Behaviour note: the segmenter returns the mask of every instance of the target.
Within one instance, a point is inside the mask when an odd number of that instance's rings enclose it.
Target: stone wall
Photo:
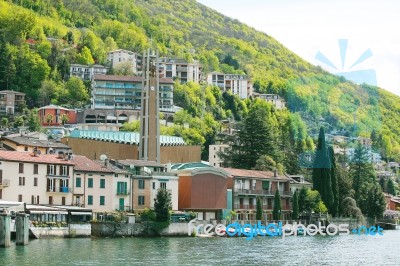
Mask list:
[[[31,234],[32,234],[34,238],[56,238],[61,237],[59,238],[68,237],[91,237],[91,224],[69,224],[69,226],[65,227],[30,227]]]
[[[173,223],[159,233],[157,229],[154,231],[152,224],[142,223],[131,224],[125,223],[103,222],[92,223],[92,236],[101,237],[107,237],[146,236],[154,236],[158,235],[167,236],[188,236],[188,223]]]

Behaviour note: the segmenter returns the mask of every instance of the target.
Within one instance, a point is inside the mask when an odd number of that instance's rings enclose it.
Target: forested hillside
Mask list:
[[[346,129],[351,136],[372,136],[375,148],[389,159],[400,159],[400,98],[386,91],[366,85],[360,86],[330,74],[304,61],[271,37],[233,19],[224,16],[192,0],[67,0],[12,0],[0,2],[0,89],[11,89],[26,92],[29,107],[52,103],[81,108],[88,99],[88,93],[80,82],[73,79],[68,80],[69,64],[74,63],[91,64],[96,63],[105,64],[107,51],[120,48],[139,52],[151,45],[156,46],[162,55],[200,60],[204,67],[204,72],[217,70],[228,73],[246,73],[252,80],[258,92],[278,93],[286,99],[290,111],[297,112],[307,124],[309,133],[316,133],[319,126],[323,125],[328,129]],[[229,95],[222,98],[209,97],[207,109],[200,103],[191,101],[184,106],[194,120],[209,113],[214,120],[232,117],[239,121],[251,106],[249,102],[229,99]],[[189,84],[177,89],[176,104],[182,104],[192,96],[198,101],[205,101],[204,93],[192,94]],[[203,135],[202,144],[213,143],[218,126],[210,122],[211,133]],[[210,105],[224,102],[218,108]]]

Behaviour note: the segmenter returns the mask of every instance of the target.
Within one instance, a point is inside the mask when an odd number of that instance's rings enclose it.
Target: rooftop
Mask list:
[[[277,175],[275,176],[274,172],[268,171],[248,170],[244,169],[226,168],[222,168],[234,177],[240,177],[259,178],[278,179],[285,180],[289,181],[290,180],[287,176]]]
[[[73,155],[73,157],[71,160],[74,164],[75,162],[74,170],[77,171],[94,172],[113,173],[113,171],[107,167],[96,162],[84,156],[77,155]]]
[[[138,132],[131,132],[109,131],[85,130],[73,130],[69,137],[73,138],[90,139],[104,141],[108,141],[118,143],[122,143],[134,145],[139,145],[140,135]],[[186,145],[182,137],[170,136],[160,135],[160,142],[161,146],[181,146]]]
[[[52,154],[44,154],[36,156],[33,156],[33,153],[27,152],[10,151],[6,151],[0,150],[0,160],[6,161],[25,162],[35,163],[50,164],[52,164],[74,165],[75,164],[71,160],[67,160],[59,158],[58,155]]]
[[[165,166],[161,164],[154,161],[135,160],[129,159],[125,159],[127,160],[118,160],[118,164],[119,163],[126,166],[132,166],[130,165],[141,167],[162,167],[164,168]]]
[[[40,140],[38,139],[25,136],[20,136],[20,134],[18,134],[19,136],[12,135],[4,136],[3,138],[4,140],[8,140],[15,143],[19,145],[23,145],[37,147],[47,148],[70,149],[70,147],[62,143],[53,141],[44,140]]]
[[[174,164],[171,166],[171,170],[178,170],[191,169],[198,168],[213,167],[209,165],[201,162],[192,162],[190,163],[186,163]]]

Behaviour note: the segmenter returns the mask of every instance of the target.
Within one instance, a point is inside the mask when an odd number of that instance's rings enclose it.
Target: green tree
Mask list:
[[[69,115],[64,113],[64,114],[61,115],[60,118],[62,124],[65,125],[69,120]]]
[[[133,63],[130,61],[125,61],[117,64],[113,69],[113,73],[114,75],[127,76],[132,76],[134,75],[133,68]]]
[[[385,178],[381,177],[379,180],[379,183],[381,187],[382,191],[386,192],[387,190],[387,183]]]
[[[354,191],[352,187],[352,178],[350,177],[348,169],[342,167],[336,166],[336,173],[338,181],[339,195],[339,200],[338,211],[340,215],[343,215],[345,206],[344,205],[344,200],[347,198],[353,198],[354,196]]]
[[[39,119],[38,113],[38,109],[35,108],[28,111],[27,120],[27,125],[29,130],[32,131],[40,131],[41,127],[41,125]]]
[[[263,171],[271,171],[276,170],[276,163],[270,156],[266,155],[261,155],[260,158],[258,158],[256,162],[255,169]]]
[[[293,203],[292,206],[293,210],[292,208],[292,220],[296,220],[298,219],[299,211],[299,192],[296,190],[294,194],[292,199]]]
[[[346,197],[343,201],[343,210],[342,215],[346,217],[352,217],[360,219],[363,219],[363,215],[359,207],[357,207],[357,203],[356,202],[353,198],[349,197]]]
[[[327,206],[330,207],[329,211],[334,217],[338,214],[339,204],[339,192],[337,170],[336,159],[334,155],[334,151],[332,146],[329,146],[328,150],[331,161],[331,174],[330,172],[331,180],[331,185],[333,197],[333,203],[331,206]]]
[[[377,219],[382,217],[384,212],[386,208],[386,204],[385,197],[379,185],[375,183],[369,191],[368,194],[368,209],[367,214],[369,218]]]
[[[91,53],[90,49],[85,46],[82,49],[80,54],[78,54],[77,59],[76,58],[78,64],[88,65],[92,65],[94,64],[94,60]]]
[[[259,197],[257,197],[256,202],[256,220],[262,220],[262,214],[263,210],[262,209],[261,198]]]
[[[172,208],[171,195],[166,189],[160,188],[157,193],[156,197],[154,200],[154,209],[156,216],[156,221],[159,222],[165,222],[169,223],[170,221],[170,211]]]
[[[84,106],[89,99],[89,95],[87,90],[82,80],[77,77],[72,77],[66,82],[65,87],[68,93],[68,99],[69,101],[73,107],[80,107]]]
[[[334,210],[334,196],[332,190],[331,174],[332,168],[332,163],[326,143],[325,138],[325,133],[323,128],[321,126],[319,134],[317,148],[315,154],[315,160],[314,160],[312,176],[313,182],[313,188],[319,192],[321,196],[323,202],[327,205],[330,210]]]
[[[3,117],[1,120],[1,123],[2,127],[7,128],[9,124],[9,121],[7,117]]]
[[[300,214],[306,211],[307,199],[307,193],[308,189],[303,186],[300,191],[298,197],[298,206],[299,212]]]
[[[387,182],[387,187],[386,192],[394,196],[396,196],[397,192],[396,194],[396,188],[394,182],[390,177]]]
[[[281,199],[280,194],[278,188],[275,193],[274,201],[273,212],[273,220],[280,220],[281,218],[281,210],[282,212],[281,205]]]

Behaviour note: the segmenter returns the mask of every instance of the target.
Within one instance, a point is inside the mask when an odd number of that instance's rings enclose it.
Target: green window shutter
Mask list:
[[[88,188],[93,188],[93,178],[88,178]]]
[[[100,196],[100,205],[105,205],[105,196]]]
[[[105,188],[105,179],[100,179],[100,188]]]
[[[123,182],[117,182],[117,194],[121,194],[121,183]]]
[[[76,187],[81,187],[81,179],[82,178],[78,177],[76,179]]]
[[[88,196],[88,205],[93,205],[93,196],[89,195]]]
[[[269,190],[269,181],[262,181],[262,188],[266,190]]]
[[[127,182],[124,182],[124,193],[127,194]]]

